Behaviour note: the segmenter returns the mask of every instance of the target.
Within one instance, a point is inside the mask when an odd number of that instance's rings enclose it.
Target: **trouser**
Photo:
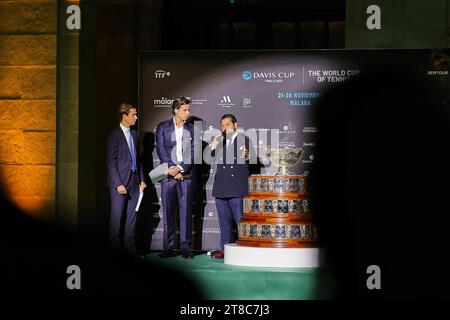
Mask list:
[[[128,183],[125,186],[127,194],[123,195],[119,194],[116,188],[110,187],[111,203],[110,230],[110,239],[111,245],[117,248],[121,248],[124,246],[126,250],[132,253],[136,253],[135,228],[136,230],[136,216],[137,214],[135,210],[138,201],[140,189],[138,177],[136,173],[132,173]]]
[[[192,202],[193,200],[191,186],[191,180],[187,179],[180,181],[170,178],[161,181],[161,197],[163,209],[163,248],[166,250],[174,248],[176,244],[176,220],[177,206],[179,210],[180,246],[181,249],[187,249],[191,246],[192,228]]]
[[[220,249],[223,250],[225,244],[232,243],[233,241],[232,237],[233,221],[235,222],[238,227],[242,215],[243,209],[243,198],[216,198],[215,201],[218,214],[219,223],[221,236],[220,237]]]

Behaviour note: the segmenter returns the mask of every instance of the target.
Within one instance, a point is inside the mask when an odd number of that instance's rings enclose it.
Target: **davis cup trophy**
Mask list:
[[[303,152],[303,149],[299,148],[283,147],[285,148],[264,148],[265,155],[269,158],[271,163],[275,166],[279,168],[275,175],[280,176],[278,175],[282,176],[295,175],[287,169],[287,168],[295,165],[299,160]]]
[[[288,170],[298,162],[303,152],[301,148],[280,147],[282,148],[264,148],[265,153],[271,164],[279,168],[275,175],[253,175],[249,177],[249,195],[244,198],[244,209],[239,228],[239,237],[237,244],[241,246],[283,248],[300,248],[316,246],[317,232],[310,213],[306,188],[306,177],[302,175],[296,175]]]

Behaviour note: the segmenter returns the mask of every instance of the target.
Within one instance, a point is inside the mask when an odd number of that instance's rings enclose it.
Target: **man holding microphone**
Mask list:
[[[220,250],[211,257],[218,259],[224,259],[224,245],[233,242],[232,236],[233,222],[238,226],[243,210],[243,198],[248,195],[249,159],[255,155],[251,146],[250,141],[244,134],[237,132],[237,118],[232,114],[226,114],[221,117],[220,123],[222,134],[214,139],[209,147],[217,165],[213,187],[212,194],[215,198],[216,207],[217,209],[221,234],[220,239]]]

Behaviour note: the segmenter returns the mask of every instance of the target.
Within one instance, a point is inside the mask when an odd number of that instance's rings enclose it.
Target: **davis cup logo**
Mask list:
[[[244,71],[242,74],[243,79],[246,80],[250,80],[252,77],[252,73],[249,71]]]

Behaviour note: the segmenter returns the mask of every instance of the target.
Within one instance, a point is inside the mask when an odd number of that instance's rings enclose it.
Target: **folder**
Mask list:
[[[150,171],[149,175],[152,182],[154,184],[157,182],[159,182],[165,178],[167,177],[166,173],[169,168],[167,163],[162,163],[157,167]]]

